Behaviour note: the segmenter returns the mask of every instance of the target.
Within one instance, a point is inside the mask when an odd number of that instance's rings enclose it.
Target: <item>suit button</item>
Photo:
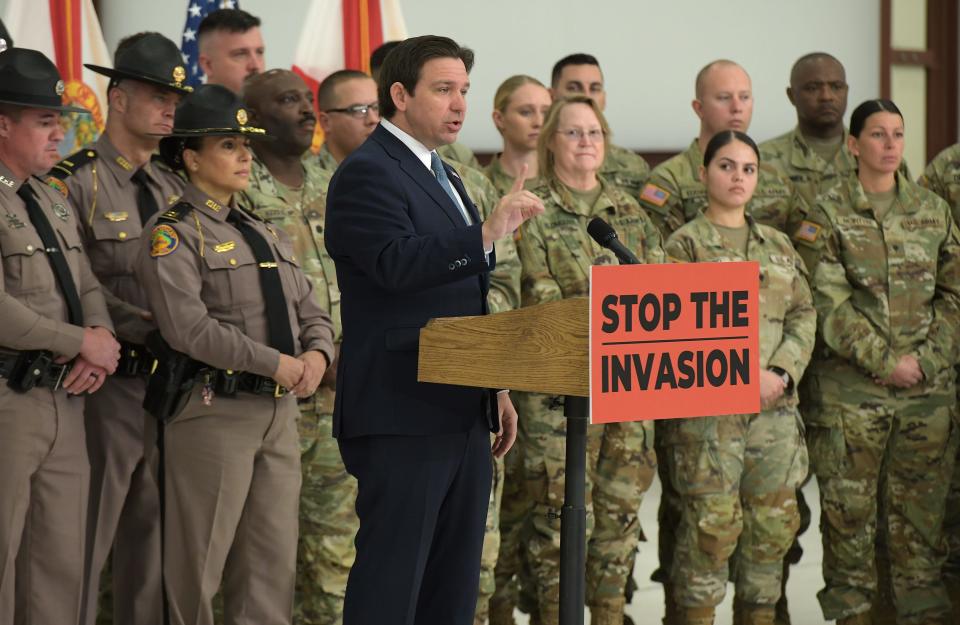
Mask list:
[[[455,269],[455,265],[452,263],[451,262],[448,266],[448,269],[452,271]]]
[[[456,260],[454,264],[458,268],[462,267],[462,263],[460,260]]]
[[[467,266],[468,262],[469,261],[465,258],[463,259],[461,259],[462,264],[464,267]]]
[[[30,244],[29,243],[26,247],[26,251],[29,252],[33,252],[34,248],[35,247]],[[451,268],[452,270],[452,265]]]

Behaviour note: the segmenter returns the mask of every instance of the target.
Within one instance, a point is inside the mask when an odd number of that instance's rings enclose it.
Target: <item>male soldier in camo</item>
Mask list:
[[[122,349],[119,369],[86,404],[85,425],[91,469],[91,483],[87,522],[87,569],[82,625],[93,625],[100,609],[102,621],[134,625],[160,624],[162,616],[161,545],[158,489],[153,469],[152,419],[141,407],[153,359],[144,346],[146,335],[156,328],[148,312],[147,297],[132,270],[141,246],[142,228],[148,218],[182,193],[183,180],[161,163],[150,160],[162,135],[171,132],[176,105],[190,88],[183,83],[187,75],[178,45],[158,33],[139,33],[119,42],[113,68],[90,66],[93,71],[109,76],[107,129],[97,142],[66,158],[53,168],[48,182],[64,192],[78,220],[94,272],[101,281]],[[112,549],[111,568],[105,568]],[[102,570],[111,571],[100,582]],[[102,585],[105,596],[97,600]]]
[[[320,166],[332,174],[344,158],[363,143],[379,123],[379,108],[376,82],[368,75],[355,70],[340,70],[329,75],[319,86],[317,92],[317,102],[320,113],[318,120],[324,132],[324,142],[317,156]]]
[[[334,326],[334,342],[338,351],[341,337],[340,297],[334,265],[323,243],[327,187],[332,173],[322,169],[316,160],[303,157],[310,145],[316,121],[312,106],[312,93],[300,77],[288,70],[275,69],[249,78],[244,85],[244,100],[254,121],[275,137],[276,141],[255,141],[249,186],[245,193],[245,201],[256,214],[284,230],[291,238],[304,273],[312,283],[319,304],[330,316]],[[357,491],[356,481],[344,468],[336,441],[332,435],[332,416],[336,382],[336,366],[329,366],[315,395],[299,400],[300,417],[298,421],[303,479],[300,496],[296,586],[294,608],[295,621],[307,625],[336,625],[342,622],[342,608],[347,579],[355,555],[353,539],[359,524],[354,508]]]
[[[534,191],[546,205],[544,215],[524,225],[518,243],[522,267],[522,304],[531,305],[589,294],[589,266],[615,263],[617,258],[594,242],[585,231],[588,221],[600,215],[616,228],[623,243],[645,263],[663,262],[659,231],[629,194],[598,175],[608,128],[595,101],[582,95],[556,101],[548,113],[538,145],[540,173],[545,182]],[[624,591],[640,535],[638,509],[653,477],[656,461],[653,448],[653,428],[650,422],[630,422],[591,428],[588,442],[586,599],[594,625],[621,625],[624,621]],[[520,426],[527,494],[533,500],[532,529],[524,545],[536,588],[540,624],[556,624],[559,610],[559,522],[549,514],[559,512],[564,494],[565,421],[560,397],[525,392],[518,397],[524,417]]]
[[[596,101],[601,111],[605,110],[606,94],[603,75],[598,60],[590,54],[576,53],[567,56],[556,62],[551,73],[551,93],[554,99],[575,95],[586,96]],[[643,158],[630,150],[610,143],[607,147],[607,151],[600,174],[610,183],[622,188],[635,198],[639,195],[640,191],[650,172],[649,166]]]
[[[953,608],[954,622],[960,622],[960,461],[955,466],[948,495],[944,521],[944,536],[947,542],[949,553],[944,569],[944,580]],[[940,152],[927,166],[918,183],[934,192],[949,203],[955,223],[960,223],[960,165],[960,144],[955,144]],[[960,458],[960,450],[958,450],[958,461]]]
[[[901,113],[890,100],[868,100],[852,113],[848,146],[858,161],[858,171],[821,197],[814,212],[827,238],[812,283],[820,333],[825,346],[810,367],[811,408],[804,413],[812,469],[821,489],[824,589],[817,593],[825,618],[846,625],[871,624],[870,610],[878,594],[874,556],[876,533],[884,534],[898,624],[904,625],[949,623],[950,605],[941,577],[947,549],[942,534],[944,510],[957,445],[955,369],[960,349],[960,239],[947,203],[897,172],[903,154],[904,130]]]

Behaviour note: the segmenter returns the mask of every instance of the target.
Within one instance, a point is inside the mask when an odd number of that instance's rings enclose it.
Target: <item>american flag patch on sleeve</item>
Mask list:
[[[794,239],[802,240],[811,243],[815,242],[822,228],[822,226],[809,221],[802,221],[794,235]]]
[[[663,206],[669,198],[671,194],[667,191],[653,184],[648,183],[644,187],[640,195],[640,199],[648,202],[658,207]]]

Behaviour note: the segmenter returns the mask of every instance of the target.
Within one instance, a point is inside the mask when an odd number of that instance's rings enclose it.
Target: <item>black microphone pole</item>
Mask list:
[[[564,400],[564,415],[566,419],[565,490],[561,516],[559,625],[585,625],[585,589],[586,533],[587,522],[585,501],[587,430],[589,419],[589,398],[566,396]],[[620,242],[614,229],[600,217],[592,219],[587,228],[588,234],[599,244],[615,253],[621,264],[640,264],[641,260]]]

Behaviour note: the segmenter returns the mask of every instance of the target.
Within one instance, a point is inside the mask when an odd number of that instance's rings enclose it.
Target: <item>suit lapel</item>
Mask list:
[[[464,225],[463,217],[459,210],[437,181],[432,172],[398,139],[391,133],[379,125],[371,136],[382,145],[389,155],[398,161],[401,169],[417,183],[440,207],[451,221],[453,225],[458,227]],[[461,186],[459,190],[463,199],[466,195]]]

